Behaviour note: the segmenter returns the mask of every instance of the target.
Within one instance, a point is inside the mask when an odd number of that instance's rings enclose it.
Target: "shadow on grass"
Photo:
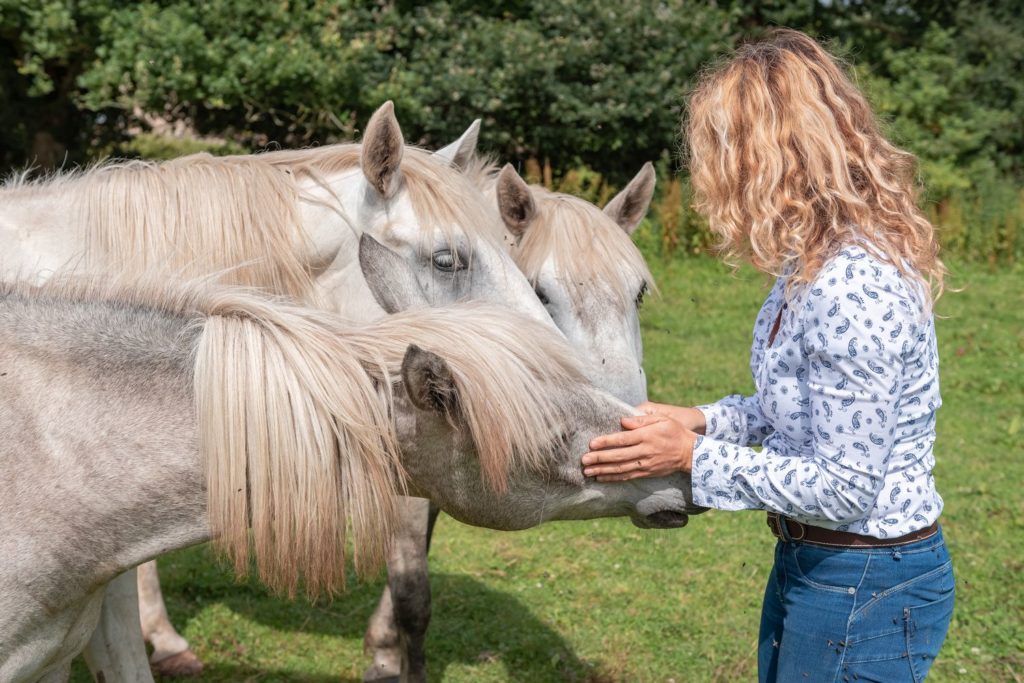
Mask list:
[[[504,592],[466,575],[432,574],[431,579],[433,599],[433,614],[427,642],[428,679],[441,681],[449,667],[487,663],[504,668],[506,680],[517,683],[545,681],[593,681],[605,678],[590,664],[578,658],[561,635],[548,624],[536,618],[526,604],[510,593]],[[218,604],[249,620],[270,628],[287,638],[287,633],[305,633],[340,637],[361,642],[369,618],[377,604],[384,580],[360,584],[353,579],[348,592],[332,601],[313,604],[303,598],[290,600],[270,594],[254,580],[237,582],[231,574],[218,566],[207,549],[202,547],[176,553],[161,562],[161,575],[172,621],[181,630],[210,604]],[[274,671],[226,670],[225,665],[211,662],[202,680],[287,680],[320,683],[322,676],[280,678]]]

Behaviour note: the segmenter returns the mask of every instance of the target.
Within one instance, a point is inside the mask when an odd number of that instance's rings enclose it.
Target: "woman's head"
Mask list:
[[[941,291],[944,267],[938,258],[934,229],[916,205],[915,157],[885,140],[869,104],[834,58],[806,34],[790,30],[778,30],[763,42],[746,45],[727,63],[705,74],[692,95],[686,127],[690,168],[698,209],[706,216],[727,255],[746,257],[759,269],[777,273],[791,268],[794,282],[809,282],[838,247],[855,240]]]

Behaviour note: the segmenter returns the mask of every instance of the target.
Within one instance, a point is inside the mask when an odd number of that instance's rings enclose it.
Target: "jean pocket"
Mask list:
[[[954,608],[955,592],[951,586],[937,600],[904,608],[908,656],[910,660],[915,683],[925,679],[946,638]],[[951,570],[949,575],[952,580]]]
[[[851,550],[837,550],[801,543],[795,543],[791,552],[792,563],[796,576],[810,587],[831,592],[852,593],[861,582],[869,559],[869,554]]]

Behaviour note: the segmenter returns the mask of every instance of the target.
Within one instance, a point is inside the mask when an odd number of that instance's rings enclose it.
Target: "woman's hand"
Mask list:
[[[698,434],[705,434],[706,420],[704,414],[696,408],[657,403],[648,401],[637,406],[637,410],[649,415],[661,415],[674,420],[686,428]]]
[[[584,474],[601,482],[622,481],[643,477],[657,477],[666,476],[679,472],[690,472],[692,467],[692,453],[697,434],[676,420],[661,414],[648,414],[640,416],[622,418],[621,423],[626,431],[597,437],[590,442],[591,451],[583,456]]]

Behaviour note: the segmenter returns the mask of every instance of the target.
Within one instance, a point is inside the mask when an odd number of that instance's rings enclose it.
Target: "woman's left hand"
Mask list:
[[[673,420],[661,414],[625,417],[620,422],[626,431],[597,437],[590,442],[591,451],[583,456],[584,475],[597,478],[599,482],[622,481],[643,477],[659,477],[681,472],[691,472],[693,447],[698,435]]]

